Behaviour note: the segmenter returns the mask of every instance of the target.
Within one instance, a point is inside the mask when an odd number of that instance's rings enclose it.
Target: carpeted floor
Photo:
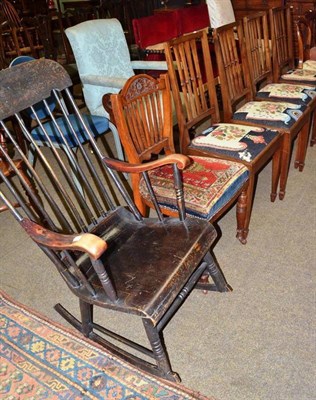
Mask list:
[[[316,391],[315,278],[316,253],[316,147],[308,149],[305,170],[302,174],[291,166],[285,200],[271,204],[269,198],[271,169],[269,165],[260,173],[250,227],[248,243],[245,247],[235,239],[235,210],[233,209],[223,217],[219,224],[221,237],[213,250],[234,292],[226,294],[193,292],[181,309],[165,330],[165,340],[174,370],[180,374],[185,385],[204,394],[223,400],[314,400]],[[38,310],[56,321],[64,323],[52,308],[55,303],[60,302],[76,314],[77,303],[50,262],[32,242],[28,239],[8,213],[1,213],[0,218],[1,256],[0,266],[1,288],[17,300]],[[139,338],[146,343],[143,327],[133,317],[104,312],[96,316],[110,327],[129,332],[130,336]]]
[[[209,400],[180,385],[161,380],[151,376],[125,362],[86,339],[79,334],[43,317],[31,309],[17,303],[0,291],[0,392],[1,398],[6,400],[13,399],[90,399],[153,400],[157,399],[172,400]]]

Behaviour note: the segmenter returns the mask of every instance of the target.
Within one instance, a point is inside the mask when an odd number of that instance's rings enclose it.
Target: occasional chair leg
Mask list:
[[[314,111],[312,118],[311,129],[311,133],[310,146],[312,147],[316,142],[316,112]]]
[[[247,200],[248,194],[248,189],[247,189],[240,194],[236,207],[237,227],[237,232],[236,236],[238,239],[242,244],[246,244],[247,243],[247,239],[249,223],[247,224],[247,214],[248,198]]]
[[[82,333],[85,337],[89,337],[92,332],[93,328],[93,306],[90,304],[86,302],[81,299],[79,299],[79,303],[81,316],[82,326]]]
[[[290,161],[291,145],[291,139],[289,134],[285,133],[284,135],[283,146],[281,156],[280,176],[279,197],[280,200],[283,200],[285,196],[285,191],[288,175],[289,165]]]
[[[207,270],[213,281],[216,287],[219,292],[227,292],[232,291],[232,290],[231,286],[227,283],[225,278],[221,270],[214,259],[211,253],[209,252],[205,255],[204,260],[207,264]]]
[[[277,191],[280,178],[281,157],[281,149],[278,149],[274,154],[272,160],[272,176],[271,189],[271,193],[270,198],[271,202],[274,202],[277,196]]]
[[[146,331],[147,336],[152,348],[154,357],[156,361],[158,369],[163,373],[164,378],[168,379],[168,380],[176,382],[180,382],[180,378],[177,373],[173,372],[171,368],[170,362],[164,345],[161,339],[161,335],[153,324],[151,320],[147,319],[143,319],[143,323]]]
[[[299,135],[298,140],[296,156],[295,164],[295,168],[298,168],[301,173],[304,169],[306,153],[308,145],[309,131],[309,126],[306,125],[302,130]]]
[[[311,133],[310,146],[312,147],[316,142],[316,113],[314,110],[312,117],[311,127],[310,129]]]

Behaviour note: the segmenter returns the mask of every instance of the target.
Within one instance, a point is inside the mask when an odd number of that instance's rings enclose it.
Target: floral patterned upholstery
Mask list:
[[[209,220],[233,197],[244,184],[248,178],[248,169],[241,163],[208,157],[190,157],[192,164],[183,171],[184,195],[187,215]],[[149,172],[149,176],[158,201],[162,208],[173,210],[177,210],[172,166],[164,166]],[[139,189],[143,198],[148,200],[150,199],[146,185],[143,179],[141,179]]]
[[[297,84],[277,83],[273,83],[267,85],[263,88],[257,92],[256,97],[261,98],[277,99],[281,99],[287,101],[289,100],[294,103],[301,104],[307,104],[315,98],[316,94],[316,87],[312,86],[302,85]]]
[[[303,81],[310,83],[315,83],[316,81],[316,72],[315,70],[301,69],[297,69],[289,71],[287,73],[282,75],[281,77],[283,80],[287,80],[294,81],[294,80]]]
[[[202,132],[200,135],[193,139],[189,148],[203,149],[203,150],[213,152],[220,154],[249,162],[255,160],[272,140],[279,135],[278,131],[258,127],[235,124],[222,123],[220,124],[214,125]]]
[[[316,71],[316,60],[306,60],[303,64],[303,69],[309,70],[312,71]]]
[[[236,111],[233,116],[233,120],[237,120],[251,122],[256,124],[261,123],[264,125],[270,126],[274,128],[280,128],[287,129],[294,125],[295,122],[303,115],[303,111],[306,110],[306,106],[301,105],[288,102],[282,102],[252,101],[247,103]]]

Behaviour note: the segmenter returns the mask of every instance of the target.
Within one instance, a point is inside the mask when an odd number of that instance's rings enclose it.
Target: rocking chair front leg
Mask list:
[[[143,319],[143,323],[146,331],[147,336],[153,351],[153,354],[157,364],[158,370],[161,371],[163,377],[168,380],[175,382],[180,382],[180,378],[178,374],[172,371],[170,362],[164,345],[161,339],[161,335],[157,329],[153,324],[151,320],[147,319]]]
[[[194,289],[199,289],[204,291],[205,294],[209,291],[228,292],[233,290],[226,280],[223,274],[210,252],[208,252],[204,257],[203,261],[206,265],[205,271],[202,276],[199,280]],[[209,276],[211,277],[214,283],[209,283]]]
[[[233,290],[232,288],[227,282],[221,270],[214,259],[210,252],[207,252],[203,260],[207,262],[207,270],[209,274],[213,280],[218,292],[229,292]]]
[[[80,311],[81,315],[82,327],[82,332],[85,337],[89,338],[89,337],[93,330],[93,305],[90,304],[86,302],[81,299],[79,299]]]

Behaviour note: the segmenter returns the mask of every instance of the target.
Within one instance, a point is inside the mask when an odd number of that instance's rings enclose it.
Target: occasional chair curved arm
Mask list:
[[[22,226],[31,238],[37,243],[46,247],[57,250],[75,250],[85,252],[94,260],[98,260],[107,248],[107,243],[102,239],[95,235],[88,233],[86,233],[71,235],[60,234],[44,228],[28,219],[24,218],[21,222]]]
[[[139,164],[132,164],[104,157],[104,161],[109,168],[122,172],[139,173],[149,171],[165,165],[172,164],[176,164],[179,169],[182,170],[192,163],[191,162],[190,158],[184,155],[180,154],[171,154],[159,159],[160,160],[155,160],[150,162]]]
[[[97,86],[112,87],[120,89],[123,87],[126,82],[127,78],[117,77],[110,77],[102,75],[92,75],[88,74],[90,75],[82,75],[81,78],[83,84],[87,84]]]
[[[164,61],[146,61],[138,60],[134,60],[132,61],[131,62],[132,68],[138,70],[147,70],[168,70],[168,67],[166,62]]]

